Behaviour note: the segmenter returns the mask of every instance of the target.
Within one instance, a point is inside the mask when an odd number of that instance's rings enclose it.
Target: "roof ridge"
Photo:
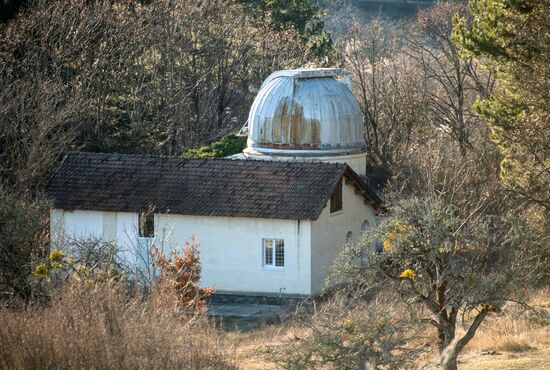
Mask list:
[[[199,158],[158,154],[119,153],[100,152],[82,151],[68,151],[65,157],[72,155],[90,155],[107,157],[108,156],[116,156],[140,158],[157,158],[176,159],[184,161],[223,161],[225,162],[230,161],[242,163],[267,163],[280,166],[309,165],[315,165],[341,167],[349,166],[344,162],[327,162],[319,160],[311,161],[301,161],[258,159],[236,159],[225,157],[211,157]]]

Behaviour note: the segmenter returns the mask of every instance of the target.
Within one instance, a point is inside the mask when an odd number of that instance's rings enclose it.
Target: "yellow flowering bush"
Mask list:
[[[53,249],[50,253],[48,257],[48,260],[52,269],[59,269],[63,267],[64,260],[65,256],[66,256],[64,252],[63,252],[58,249]]]
[[[47,297],[56,291],[60,291],[69,286],[86,290],[100,290],[112,283],[127,282],[130,276],[125,265],[116,261],[117,245],[97,239],[87,240],[66,240],[58,249],[52,248],[37,261],[33,265],[31,286],[35,291],[37,297]]]
[[[412,226],[397,219],[390,227],[387,231],[385,235],[385,239],[383,243],[384,250],[388,251],[391,250],[394,245],[394,242],[400,238],[403,238],[403,235],[414,230]]]
[[[350,319],[345,319],[345,321],[344,319],[342,323],[344,327],[344,328],[348,329],[353,325],[353,321]]]
[[[402,198],[388,208],[386,219],[371,230],[366,230],[360,242],[346,249],[330,278],[334,284],[345,283],[352,287],[367,287],[396,291],[400,296],[397,303],[410,311],[413,322],[430,324],[438,330],[437,347],[446,350],[439,353],[441,365],[457,358],[460,352],[475,334],[485,317],[500,311],[508,296],[517,299],[525,284],[532,284],[534,279],[544,279],[540,272],[532,273],[529,243],[538,243],[526,219],[520,219],[514,212],[500,214],[502,203],[496,202],[489,204],[483,195],[475,204],[449,203],[444,199],[435,196]],[[457,313],[463,311],[468,317],[466,335],[455,336],[460,325]],[[342,331],[353,335],[357,343],[369,338],[358,338],[361,324],[355,321],[353,327]],[[368,269],[374,274],[357,267],[357,260],[366,253],[368,257]],[[368,330],[376,332],[374,320]],[[475,209],[476,217],[471,216]],[[354,349],[359,350],[359,344]]]
[[[50,271],[63,268],[64,264],[65,253],[57,249],[53,249],[48,256],[47,261],[39,263],[35,268],[33,275],[40,280],[44,280],[49,278]]]
[[[399,220],[398,219],[395,223],[396,230],[401,233],[410,232],[414,230],[414,227]]]
[[[403,279],[407,279],[414,280],[416,276],[416,273],[411,269],[407,269],[403,271],[400,276]]]
[[[38,264],[33,272],[33,275],[38,278],[38,279],[43,280],[47,279],[49,276],[49,271],[48,267],[45,263],[42,263]]]

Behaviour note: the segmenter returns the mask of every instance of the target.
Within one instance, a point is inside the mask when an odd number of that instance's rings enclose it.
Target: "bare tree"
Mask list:
[[[46,174],[66,150],[72,148],[98,151],[141,152],[180,155],[185,149],[212,141],[243,125],[253,96],[249,86],[257,85],[274,69],[293,67],[315,60],[297,34],[291,30],[278,32],[254,23],[243,5],[219,0],[177,2],[161,0],[142,5],[130,0],[87,2],[83,0],[56,2],[38,0],[29,9],[0,30],[0,160],[0,170],[3,178],[10,178],[11,183],[42,184]]]
[[[151,76],[146,83],[138,87],[139,93],[149,100],[159,114],[151,118],[154,126],[162,131],[157,150],[169,154],[181,154],[184,148],[197,145],[217,138],[224,134],[241,126],[245,122],[252,96],[249,90],[250,84],[256,84],[274,69],[300,65],[308,55],[305,47],[301,45],[298,35],[288,31],[274,32],[267,28],[260,30],[253,26],[252,21],[240,5],[211,0],[203,2],[179,2],[161,1],[153,3],[148,9],[149,23],[154,23],[156,29],[151,33],[150,48],[142,66],[143,70],[150,70]],[[140,116],[147,117],[145,110]],[[146,94],[151,94],[154,98],[148,98]],[[267,63],[269,68],[262,67]]]
[[[459,50],[451,39],[452,27],[452,18],[457,14],[465,15],[467,11],[465,3],[450,1],[420,12],[415,20],[406,28],[405,37],[405,53],[416,65],[422,81],[418,86],[426,96],[425,105],[427,118],[432,125],[444,131],[460,143],[463,152],[472,145],[470,138],[474,130],[482,128],[482,124],[478,118],[472,111],[472,105],[478,95],[487,96],[493,88],[494,80],[490,73],[480,73],[471,59],[463,59],[459,54]]]
[[[354,91],[359,101],[363,113],[365,128],[365,137],[373,163],[389,166],[398,165],[406,156],[415,130],[423,123],[424,119],[422,112],[424,101],[424,92],[417,89],[420,79],[410,62],[400,53],[397,35],[389,32],[379,20],[373,20],[365,28],[356,21],[353,22],[345,38],[340,41],[339,45],[344,57],[344,63],[347,69],[351,72]]]
[[[67,99],[68,92],[61,82],[45,79],[43,75],[37,73],[34,80],[15,81],[8,85],[0,81],[0,117],[0,177],[5,185],[21,187],[27,189],[35,188],[37,184],[43,183],[49,172],[57,162],[64,151],[72,144],[75,139],[78,113],[81,106],[78,98],[72,99]]]
[[[390,288],[401,292],[403,305],[416,312],[426,312],[417,321],[433,326],[437,333],[437,344],[440,356],[440,362],[444,369],[457,369],[457,357],[475,334],[480,325],[489,314],[500,311],[508,300],[522,301],[522,289],[532,276],[532,262],[536,257],[533,250],[525,247],[528,243],[522,220],[508,214],[488,214],[483,211],[483,204],[469,214],[464,214],[453,206],[427,197],[407,199],[399,202],[392,209],[392,214],[379,228],[367,232],[364,240],[355,246],[347,248],[344,259],[349,262],[339,267],[339,276]],[[362,253],[371,249],[371,244],[378,240],[383,240],[384,252],[370,255],[368,268],[360,267],[350,262]],[[462,325],[466,334],[459,334],[457,329]]]

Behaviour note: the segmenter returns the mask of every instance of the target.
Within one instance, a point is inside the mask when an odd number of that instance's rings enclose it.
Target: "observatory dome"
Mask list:
[[[344,155],[360,152],[365,145],[361,110],[350,89],[348,73],[340,69],[301,69],[275,72],[268,77],[261,87],[249,113],[248,124],[248,147],[244,152],[251,154],[306,156]]]

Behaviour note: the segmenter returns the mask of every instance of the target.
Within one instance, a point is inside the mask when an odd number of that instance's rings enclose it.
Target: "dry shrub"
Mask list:
[[[402,305],[397,305],[398,296],[389,292],[380,293],[366,300],[362,292],[355,294],[338,294],[319,305],[313,305],[313,314],[297,312],[298,327],[308,330],[289,338],[289,344],[279,353],[279,363],[285,368],[290,369],[321,368],[358,369],[392,368],[408,368],[413,365],[413,360],[423,352],[421,335],[413,317],[414,313],[404,310]]]
[[[206,299],[214,293],[214,289],[210,288],[200,287],[201,267],[200,262],[199,245],[196,241],[196,237],[192,237],[190,241],[186,241],[181,254],[176,250],[172,250],[172,258],[168,258],[158,249],[154,249],[152,253],[153,260],[153,264],[160,268],[160,275],[158,279],[158,286],[154,295],[157,300],[163,301],[162,297],[170,297],[173,303],[174,312],[184,313],[183,319],[187,319],[196,314],[202,314],[206,311],[207,303]]]
[[[136,368],[158,369],[167,368],[196,369],[209,368],[213,369],[234,368],[234,352],[223,336],[202,317],[197,317],[184,325],[176,316],[158,314],[142,296],[131,296],[122,284],[110,283],[88,287],[83,284],[67,284],[60,293],[53,297],[49,305],[45,306],[32,305],[19,310],[0,307],[0,368],[20,369],[57,368],[98,368],[107,369]]]
[[[15,296],[27,298],[32,295],[31,282],[29,278],[33,270],[33,264],[36,259],[47,253],[48,236],[47,231],[47,220],[48,204],[40,197],[34,197],[1,184],[2,175],[0,173],[0,296]]]

